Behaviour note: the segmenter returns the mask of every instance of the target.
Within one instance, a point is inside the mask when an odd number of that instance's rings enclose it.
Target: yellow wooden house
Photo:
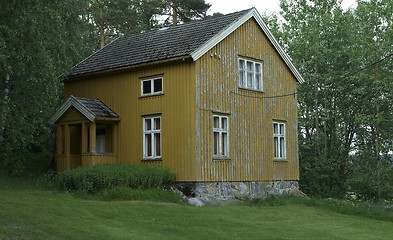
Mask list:
[[[70,70],[64,81],[64,103],[50,121],[57,124],[57,171],[98,164],[119,163],[139,163],[165,166],[175,170],[177,182],[202,182],[206,183],[231,182],[296,182],[299,178],[299,169],[297,131],[297,110],[296,87],[303,79],[263,21],[256,8],[233,13],[119,38],[87,58]]]

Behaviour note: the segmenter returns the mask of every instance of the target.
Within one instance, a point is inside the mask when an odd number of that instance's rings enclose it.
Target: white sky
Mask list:
[[[256,7],[256,8],[261,15],[264,11],[271,12],[279,12],[280,10],[279,4],[279,0],[205,0],[206,3],[210,3],[212,5],[207,14],[212,14],[218,12],[225,14],[229,13],[243,10],[248,9],[252,7]],[[343,0],[342,5],[345,10],[349,7],[356,7],[356,0]]]

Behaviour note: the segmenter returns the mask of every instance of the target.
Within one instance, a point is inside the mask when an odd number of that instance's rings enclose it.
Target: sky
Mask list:
[[[212,14],[218,12],[225,14],[242,10],[251,8],[255,6],[259,13],[268,12],[279,12],[280,10],[279,4],[279,0],[205,0],[206,3],[210,3],[212,5],[207,14]],[[342,5],[345,10],[349,7],[356,7],[356,0],[343,0]]]

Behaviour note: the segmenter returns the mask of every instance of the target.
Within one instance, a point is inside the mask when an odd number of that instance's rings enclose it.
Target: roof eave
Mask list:
[[[171,62],[176,61],[184,61],[189,59],[193,59],[191,55],[184,55],[178,57],[170,58],[162,60],[155,61],[144,63],[133,65],[126,66],[124,67],[112,68],[104,70],[86,73],[74,75],[67,75],[63,80],[63,81],[67,81],[81,78],[82,77],[93,76],[112,72],[117,71],[122,71],[130,69],[144,67],[159,64]]]
[[[286,64],[299,83],[303,83],[305,81],[301,75],[291,61],[289,55],[284,51],[267,26],[264,22],[261,16],[255,8],[253,8],[243,16],[208,41],[197,49],[190,55],[195,62],[197,60],[230,34],[252,17],[255,19],[274,47]]]
[[[95,119],[96,123],[98,121],[105,121],[116,122],[120,121],[120,118],[118,117],[110,117],[112,118],[106,117],[96,117]]]

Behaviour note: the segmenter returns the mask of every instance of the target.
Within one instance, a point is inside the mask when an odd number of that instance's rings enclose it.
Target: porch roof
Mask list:
[[[57,122],[61,117],[71,106],[76,109],[90,121],[93,122],[100,119],[107,120],[119,120],[119,115],[110,108],[100,100],[96,99],[82,98],[71,95],[63,104],[58,110],[52,117],[49,121],[49,123],[53,124]]]

